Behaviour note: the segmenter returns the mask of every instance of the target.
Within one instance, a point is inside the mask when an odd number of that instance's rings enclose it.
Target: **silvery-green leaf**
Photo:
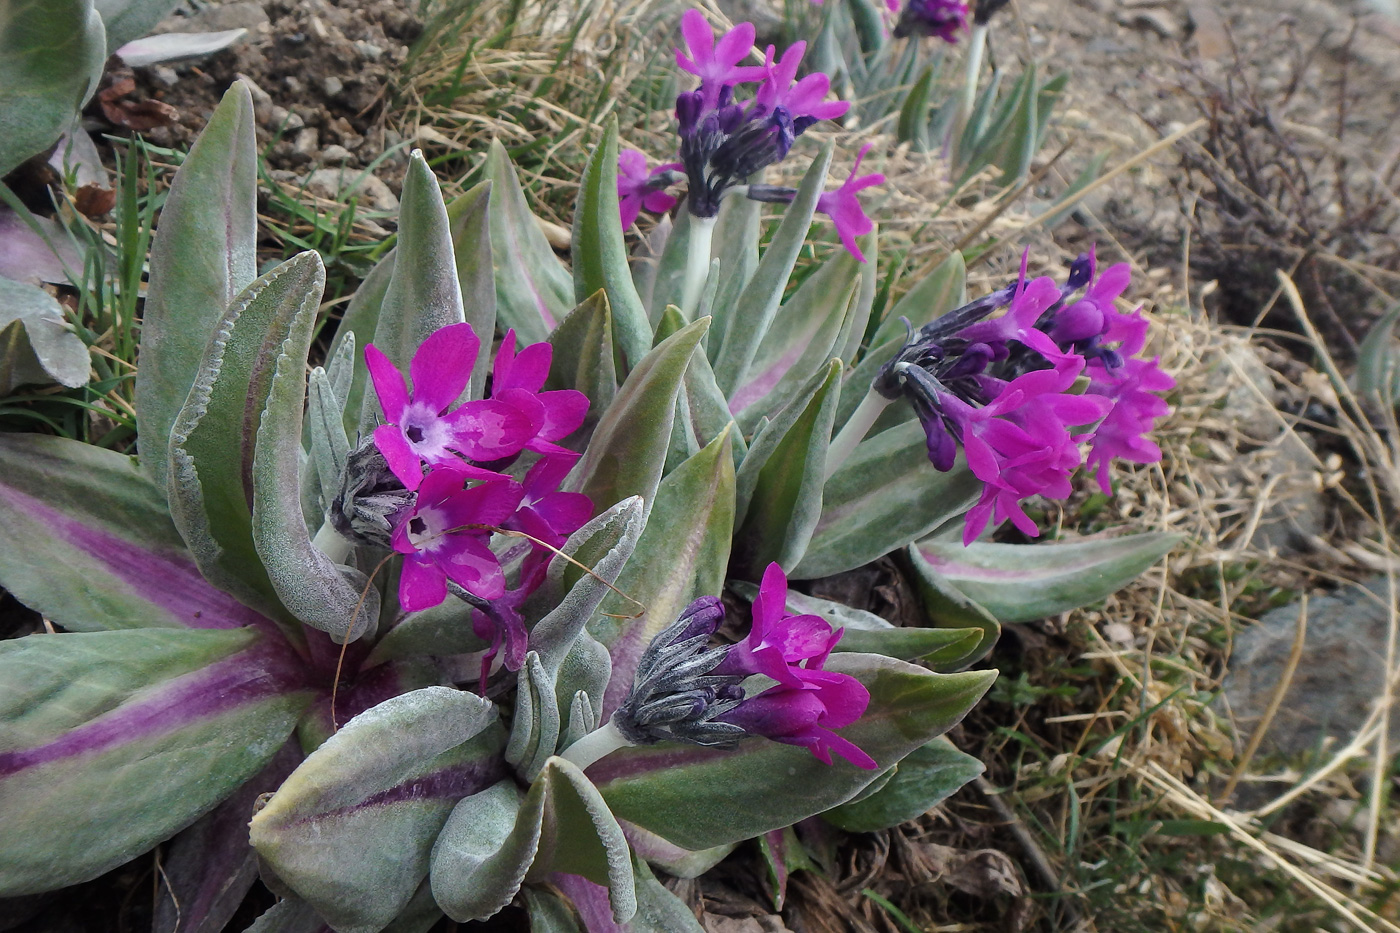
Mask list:
[[[574,298],[579,303],[600,289],[607,293],[613,321],[615,348],[620,351],[619,372],[631,372],[652,348],[652,329],[628,267],[624,235],[621,227],[617,182],[618,160],[618,123],[614,115],[607,122],[602,139],[595,149],[580,179],[572,234]]]
[[[556,697],[561,706],[572,697],[576,699],[580,693],[588,698],[588,705],[596,725],[611,676],[612,664],[608,650],[585,629],[577,637],[559,669],[556,685]]]
[[[350,445],[344,426],[341,399],[337,398],[336,389],[325,369],[317,367],[312,370],[308,381],[307,430],[311,443],[309,465],[315,474],[323,498],[319,505],[322,512],[330,506],[330,501],[339,489],[347,463]]]
[[[543,880],[556,871],[578,874],[611,890],[611,917],[619,923],[628,920],[637,910],[630,853],[621,830],[592,784],[574,764],[557,757],[549,759],[523,799],[513,785],[505,783],[459,803],[445,826],[432,853],[432,884],[435,897],[448,915],[459,922],[489,918],[510,902],[525,880]]]
[[[318,255],[308,251],[272,270],[240,293],[219,321],[184,406],[180,410],[171,431],[168,489],[172,518],[203,573],[212,583],[266,612],[280,612],[279,598],[253,540],[253,510],[256,488],[253,478],[255,446],[262,414],[269,400],[281,345],[290,335],[296,320],[314,316],[324,278]],[[284,439],[294,453],[300,449],[300,410],[295,432]],[[293,467],[289,494],[296,495],[300,487]],[[299,501],[293,514],[301,520]],[[305,355],[294,365],[305,366]]]
[[[966,266],[962,252],[953,251],[948,257],[905,293],[888,312],[870,343],[874,348],[896,339],[902,347],[908,332],[904,320],[915,330],[946,313],[966,303]]]
[[[396,250],[391,249],[370,271],[350,300],[338,327],[328,355],[328,359],[338,359],[348,351],[352,365],[351,378],[343,408],[346,434],[353,443],[359,438],[360,414],[364,404],[364,394],[369,384],[368,372],[359,343],[372,338],[375,332],[385,292],[392,277],[396,259]]]
[[[80,278],[84,267],[84,258],[75,239],[55,220],[25,211],[23,215],[0,203],[0,277],[32,285],[43,283],[71,285],[74,277]],[[11,299],[0,299],[0,320],[4,320],[4,313],[14,314]]]
[[[933,65],[928,65],[923,71],[906,96],[900,108],[895,130],[896,138],[901,142],[911,143],[915,151],[920,152],[928,151],[930,147],[928,136],[930,93],[934,77]]]
[[[734,521],[734,471],[727,431],[663,480],[656,491],[656,499],[635,552],[616,583],[627,599],[611,593],[588,628],[612,655],[612,676],[600,707],[600,718],[611,716],[631,688],[640,655],[655,636],[674,621],[687,604],[700,595],[720,593],[728,561]]]
[[[748,380],[750,367],[759,346],[772,323],[798,256],[805,243],[817,201],[821,194],[831,157],[831,147],[829,143],[808,169],[793,201],[787,208],[782,221],[764,253],[755,272],[728,315],[717,355],[713,359],[717,384],[728,394]]]
[[[28,605],[73,632],[146,627],[235,628],[246,626],[272,627],[270,621],[209,584],[200,573],[170,519],[162,494],[130,457],[69,439],[28,434],[0,434],[0,536],[25,545],[0,548],[0,584]]]
[[[717,385],[708,357],[702,353],[697,353],[692,358],[685,375],[684,386],[686,407],[678,413],[687,421],[687,436],[693,438],[698,449],[712,442],[721,432],[734,423],[727,400]],[[731,430],[736,466],[743,461],[748,448],[741,433],[737,430]]]
[[[142,853],[207,812],[266,765],[287,738],[311,695],[303,663],[279,636],[253,630],[141,629],[77,634],[41,634],[0,642],[0,743],[0,897],[45,891],[88,880]]]
[[[256,430],[256,443],[252,471],[252,536],[258,554],[282,605],[301,622],[331,634],[341,644],[368,633],[379,616],[379,592],[362,572],[336,564],[313,543],[300,508],[299,477],[306,362],[325,278],[318,254],[307,251],[285,264],[296,267],[283,278],[303,277],[299,298],[294,291],[288,298],[300,302],[279,346],[273,350],[275,361],[265,409]],[[340,428],[339,416],[331,411],[325,429]],[[339,487],[334,478],[330,489]]]
[[[915,580],[921,601],[928,616],[934,625],[941,628],[962,629],[974,628],[981,629],[982,636],[977,646],[960,663],[971,664],[988,654],[999,638],[1002,625],[994,615],[959,590],[951,581],[932,571],[919,553],[917,545],[910,545],[907,552],[915,571]]]
[[[751,431],[759,417],[771,414],[791,402],[810,379],[832,356],[847,319],[847,313],[859,279],[860,264],[844,249],[833,254],[822,267],[812,274],[783,306],[758,348],[742,385],[729,395],[729,409],[737,414],[741,427]]]
[[[733,562],[737,573],[758,580],[769,563],[776,561],[788,571],[800,562],[821,514],[827,450],[840,389],[841,361],[832,360],[786,408],[779,412],[754,442],[736,478],[738,530],[735,537]]]
[[[1372,326],[1358,348],[1355,380],[1358,391],[1364,395],[1376,393],[1391,385],[1396,367],[1395,353],[1392,345],[1395,325],[1400,319],[1400,305],[1396,305],[1383,314]]]
[[[493,139],[483,170],[490,183],[490,223],[499,319],[502,326],[515,329],[523,343],[543,341],[576,303],[572,275],[554,253],[527,202],[517,174],[504,147]]]
[[[0,7],[0,121],[6,130],[0,138],[0,176],[4,176],[26,159],[50,146],[91,97],[101,75],[107,52],[103,22],[90,0],[50,0],[44,3],[10,1]]]
[[[927,540],[916,545],[911,557],[920,575],[941,578],[991,613],[1003,624],[1039,620],[1099,601],[1132,581],[1182,540],[1180,535],[1160,532],[1101,539],[1031,544],[1007,544],[976,542],[966,548],[959,543]]]
[[[159,484],[166,485],[170,433],[204,362],[206,349],[230,304],[255,278],[257,155],[251,94],[242,82],[235,82],[227,91],[176,174],[164,204],[150,254],[150,284],[142,315],[140,359],[135,388],[141,464]]]
[[[723,335],[742,295],[752,280],[760,261],[759,250],[762,203],[745,198],[730,197],[723,200],[712,240],[719,261],[717,289],[712,308],[714,337],[709,340],[707,355],[711,363],[717,359]],[[757,176],[749,181],[758,181]]]
[[[656,230],[666,229],[664,244],[658,256],[640,261],[646,263],[651,280],[650,288],[646,297],[649,320],[655,325],[660,319],[662,313],[668,306],[679,305],[682,298],[684,277],[688,256],[691,222],[689,211],[684,209],[678,212],[673,226],[669,217],[663,217]],[[634,279],[639,278],[634,270]]]
[[[598,291],[570,312],[550,335],[549,341],[553,349],[550,372],[546,385],[550,389],[574,389],[582,392],[588,397],[590,404],[583,431],[589,432],[611,405],[618,391],[614,354],[611,314],[605,291]]]
[[[730,843],[698,851],[684,849],[633,823],[624,823],[624,831],[634,852],[638,858],[679,878],[696,878],[713,868],[737,847],[737,843]]]
[[[138,37],[145,36],[177,5],[178,0],[95,0],[94,6],[101,16],[106,27],[106,47],[108,54]]]
[[[526,887],[521,890],[530,922],[530,933],[581,933],[572,910],[564,900],[544,890],[531,887]]]
[[[851,306],[832,351],[831,355],[841,359],[849,366],[856,360],[868,328],[880,280],[880,271],[876,259],[879,250],[878,224],[870,232],[857,240],[857,244],[868,260],[860,266],[859,280]]]
[[[325,923],[311,905],[293,895],[282,899],[258,917],[256,921],[243,932],[245,933],[324,933],[327,928]]]
[[[485,347],[490,346],[496,323],[496,296],[489,212],[491,185],[489,181],[478,184],[446,206],[452,235],[457,274],[461,290],[465,319]],[[474,368],[467,396],[472,399],[482,398],[489,368],[483,360]]]
[[[412,358],[424,340],[442,327],[466,321],[454,250],[452,226],[437,181],[421,152],[416,149],[410,157],[403,188],[393,270],[382,298],[372,342],[402,372],[407,372]],[[364,395],[360,427],[366,433],[374,428],[380,408],[372,392]],[[476,366],[486,365],[480,358]]]
[[[897,765],[889,781],[875,793],[857,801],[841,805],[821,814],[825,820],[849,832],[876,832],[919,817],[985,771],[984,765],[977,759],[958,750],[942,736],[911,752]]]
[[[559,742],[559,748],[566,748],[597,729],[599,725],[597,714],[593,707],[587,691],[581,689],[575,691],[570,707],[566,725]]]
[[[0,395],[9,394],[19,385],[60,383],[70,388],[87,384],[90,364],[88,348],[67,324],[62,307],[52,295],[37,286],[0,277]]]
[[[939,675],[897,660],[870,655],[842,654],[830,656],[826,669],[855,675],[870,691],[871,703],[860,720],[839,732],[877,761],[878,771],[865,771],[838,758],[825,765],[805,749],[751,736],[729,750],[667,743],[616,750],[589,767],[589,773],[617,817],[636,823],[680,846],[695,850],[747,839],[814,815],[853,798],[888,768],[957,723],[990,686],[996,675],[993,670]]]
[[[600,421],[584,455],[565,484],[571,489],[588,495],[596,508],[609,506],[631,495],[641,495],[649,504],[660,481],[675,412],[675,401],[690,359],[710,322],[704,317],[663,341],[640,361],[628,375],[612,405]]]
[[[113,54],[129,67],[140,67],[207,57],[230,47],[249,33],[246,27],[212,32],[182,33],[167,33],[147,36],[124,42],[114,48]],[[112,38],[109,25],[109,43]],[[162,0],[162,5],[170,5]]]
[[[350,720],[306,759],[250,822],[251,844],[282,881],[310,904],[340,933],[378,933],[408,905],[428,871],[433,844],[457,802],[494,784],[504,775],[500,753],[505,737],[493,704],[475,695],[443,687],[428,687],[390,699]]]
[[[551,676],[556,675],[577,638],[594,612],[616,582],[636,547],[643,530],[643,503],[640,497],[631,497],[614,507],[615,520],[597,527],[597,534],[582,537],[576,532],[560,551],[589,568],[588,573],[569,562],[568,566],[577,571],[577,579],[564,597],[530,630],[529,643]],[[564,560],[556,556],[555,561],[564,565]]]
[[[562,724],[559,705],[555,695],[554,679],[541,664],[538,655],[533,651],[527,653],[517,679],[516,704],[509,741],[504,756],[529,781],[538,775],[546,760],[555,753]]]
[[[920,538],[973,505],[984,485],[959,461],[950,472],[938,472],[928,460],[925,437],[921,426],[916,420],[874,436],[858,445],[844,464],[825,483],[822,513],[805,555],[790,577],[809,580],[858,567]]]
[[[608,508],[576,530],[549,562],[544,583],[526,602],[522,611],[527,619],[542,618],[564,602],[577,583],[589,575],[584,568],[594,566],[601,562],[626,538],[633,533],[633,523],[644,519],[645,503],[640,497],[629,497]],[[555,646],[543,646],[542,656],[552,660],[557,657]],[[542,632],[540,641],[553,641],[545,638]]]
[[[363,663],[363,667],[372,667],[396,658],[456,655],[485,650],[490,645],[474,632],[471,619],[472,609],[458,600],[449,599],[435,607],[408,615],[379,639]]]

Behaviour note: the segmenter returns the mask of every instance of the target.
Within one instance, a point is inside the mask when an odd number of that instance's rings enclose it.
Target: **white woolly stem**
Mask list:
[[[561,753],[561,757],[583,770],[612,752],[625,747],[630,747],[634,744],[627,740],[610,719],[606,724],[576,741]]]
[[[352,544],[335,530],[332,522],[327,517],[311,543],[320,550],[335,564],[344,564],[348,558],[352,549]]]
[[[825,477],[829,478],[844,464],[859,443],[865,436],[880,414],[891,401],[880,394],[872,387],[828,448],[826,460]]]
[[[687,318],[692,318],[698,307],[710,266],[711,248],[716,218],[703,218],[691,215],[687,259],[682,287],[681,310]]]

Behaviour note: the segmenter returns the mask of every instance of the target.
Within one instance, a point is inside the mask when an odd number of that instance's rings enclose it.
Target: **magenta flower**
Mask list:
[[[1131,315],[1116,315],[1107,332],[1108,338],[1123,340],[1116,353],[1128,356],[1118,368],[1110,368],[1102,359],[1091,360],[1086,370],[1090,378],[1088,391],[1107,398],[1112,407],[1092,434],[1087,462],[1104,494],[1112,494],[1108,463],[1115,457],[1142,464],[1159,462],[1162,456],[1161,448],[1145,436],[1152,430],[1156,420],[1169,414],[1170,408],[1158,394],[1175,388],[1175,379],[1160,369],[1157,357],[1150,360],[1135,357],[1143,349],[1148,322],[1138,312]]]
[[[856,195],[865,188],[884,183],[886,177],[880,172],[857,177],[860,163],[872,146],[866,143],[861,149],[846,181],[836,190],[824,193],[819,197],[816,210],[830,217],[845,248],[863,264],[866,260],[856,241],[857,237],[867,234],[873,229],[873,223],[865,213]]]
[[[554,552],[549,548],[558,548],[593,516],[592,501],[584,494],[559,491],[559,486],[577,459],[577,455],[567,452],[540,458],[526,474],[523,485],[524,495],[514,514],[503,524],[505,528],[527,534],[544,545],[532,543],[532,550],[521,571],[521,588],[530,593],[543,581],[542,574]]]
[[[533,430],[528,438],[516,450],[527,449],[544,454],[573,456],[571,452],[555,443],[576,430],[586,417],[589,401],[586,395],[575,390],[541,391],[548,377],[552,356],[552,346],[545,342],[528,345],[516,353],[516,335],[512,328],[503,338],[494,363],[492,376],[491,401],[507,404],[527,419]]]
[[[423,465],[445,465],[472,470],[472,479],[500,479],[499,474],[465,465],[460,457],[485,463],[519,453],[536,433],[529,416],[505,401],[487,400],[471,401],[449,412],[467,386],[480,344],[469,324],[461,323],[439,329],[425,340],[410,362],[411,391],[407,390],[402,375],[379,349],[371,344],[364,349],[368,371],[388,422],[376,428],[372,436],[392,471],[408,490],[417,490],[423,479]]]
[[[831,85],[829,76],[820,72],[807,75],[794,83],[799,64],[805,53],[806,41],[798,41],[788,48],[775,65],[773,58],[775,50],[773,46],[768,47],[763,68],[766,76],[755,93],[752,103],[757,115],[773,113],[780,107],[786,109],[795,122],[804,118],[814,121],[840,117],[849,110],[850,103],[845,101],[825,101]]]
[[[487,544],[492,533],[513,515],[524,494],[522,486],[508,479],[466,485],[475,481],[476,472],[457,465],[438,465],[422,480],[415,505],[399,519],[392,537],[392,548],[405,556],[399,584],[399,601],[405,612],[420,611],[440,604],[447,596],[450,581],[471,596],[487,601],[501,598],[506,592],[505,578],[498,559]]]
[[[752,23],[740,23],[730,30],[716,43],[711,27],[699,10],[691,9],[684,13],[681,20],[681,30],[689,55],[675,48],[676,60],[680,68],[699,77],[707,106],[714,107],[719,99],[721,88],[744,82],[762,80],[765,70],[759,66],[740,66],[739,62],[743,61],[753,49],[755,29]]]
[[[677,202],[677,198],[663,190],[677,177],[673,174],[684,167],[679,163],[666,163],[649,172],[646,167],[646,156],[638,150],[628,148],[619,152],[618,189],[621,223],[624,231],[634,223],[642,209],[655,213],[663,213],[670,210]]]
[[[761,673],[779,683],[715,718],[740,726],[747,732],[789,744],[806,747],[820,760],[830,765],[833,751],[860,767],[874,769],[877,763],[858,747],[831,731],[855,723],[870,703],[868,690],[852,676],[822,669],[842,633],[818,616],[807,614],[793,616],[786,613],[787,580],[779,564],[771,563],[765,572],[753,610],[753,625],[748,639],[730,648],[725,660],[714,669],[714,675],[745,676]]]

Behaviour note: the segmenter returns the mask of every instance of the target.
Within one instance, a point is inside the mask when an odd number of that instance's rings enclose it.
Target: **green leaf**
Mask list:
[[[0,7],[0,121],[6,130],[0,140],[0,177],[7,174],[20,163],[50,146],[73,120],[96,89],[107,55],[103,22],[90,0],[50,0],[46,3],[11,1]]]
[[[584,928],[593,933],[705,933],[687,905],[658,881],[644,861],[634,859],[636,913],[627,922],[617,923],[611,915],[607,889],[577,875],[558,873],[548,879],[568,897],[582,919]]]
[[[556,750],[562,727],[562,721],[553,678],[541,664],[537,652],[528,651],[517,677],[516,704],[509,741],[504,754],[507,762],[514,766],[526,779],[531,780],[539,774],[545,762]]]
[[[363,667],[372,667],[396,658],[454,655],[486,650],[490,644],[474,633],[472,625],[472,608],[457,600],[447,600],[435,607],[406,616],[378,640],[364,662]]]
[[[615,751],[588,769],[612,812],[688,849],[699,849],[745,839],[791,824],[850,800],[885,770],[957,723],[996,679],[994,670],[938,675],[900,661],[871,655],[841,654],[830,657],[826,669],[853,674],[871,691],[871,702],[862,718],[839,733],[875,759],[880,770],[868,772],[837,758],[832,765],[824,765],[805,749],[752,736],[730,750],[663,744]]]
[[[926,442],[922,427],[916,420],[876,435],[859,444],[845,463],[825,483],[822,512],[804,558],[790,573],[794,579],[813,579],[858,567],[920,538],[973,505],[983,486],[960,461],[950,472],[938,472],[927,459]]]
[[[546,384],[548,389],[574,389],[582,392],[590,399],[589,411],[584,423],[584,437],[610,407],[618,391],[614,354],[611,314],[605,291],[597,291],[569,313],[549,337],[553,352],[549,377]]]
[[[496,294],[490,226],[489,222],[490,182],[482,182],[463,194],[446,207],[453,241],[457,275],[461,290],[465,318],[484,346],[489,345],[495,332],[496,312]],[[489,367],[483,364],[474,368],[467,395],[473,399],[482,398]]]
[[[634,263],[645,263],[651,279],[651,286],[646,301],[649,319],[654,326],[668,306],[678,306],[682,299],[684,277],[688,256],[691,222],[691,215],[687,209],[677,212],[673,225],[669,216],[663,217],[656,229],[666,231],[665,239],[659,255],[654,258],[634,259]],[[634,270],[634,282],[641,277]]]
[[[0,643],[0,720],[7,724],[0,736],[0,897],[39,892],[88,880],[132,858],[194,821],[260,770],[282,745],[310,697],[301,663],[279,638],[252,630],[214,631],[148,629],[84,634],[36,635]]]
[[[963,593],[948,580],[935,573],[929,572],[915,545],[911,545],[907,550],[910,562],[914,566],[916,583],[921,601],[930,620],[936,627],[956,630],[981,629],[982,637],[972,652],[958,662],[965,665],[975,662],[988,654],[999,638],[1002,626],[993,614]]]
[[[700,595],[719,593],[729,558],[734,519],[734,471],[727,431],[664,479],[657,490],[654,504],[634,554],[616,583],[629,600],[612,594],[604,601],[603,612],[590,623],[589,630],[610,651],[613,673],[600,708],[601,719],[610,716],[630,690],[640,655],[656,634],[674,621],[686,605]],[[644,609],[638,616],[638,603]]]
[[[848,832],[876,832],[919,817],[986,770],[979,760],[958,750],[944,738],[940,737],[912,752],[897,765],[891,778],[880,790],[863,799],[836,807],[822,814],[825,820]]]
[[[452,226],[437,181],[420,151],[415,150],[410,158],[403,189],[394,266],[381,303],[372,342],[403,372],[407,372],[414,354],[426,338],[443,327],[466,321],[454,250]],[[379,405],[371,392],[363,397],[360,429],[367,435],[376,423]]]
[[[1400,304],[1390,309],[1374,323],[1358,348],[1356,370],[1356,385],[1360,394],[1367,395],[1383,392],[1391,387],[1396,369],[1396,356],[1393,348],[1394,330],[1396,324],[1400,319]]]
[[[628,266],[624,235],[621,225],[617,184],[618,156],[618,126],[616,117],[611,117],[606,125],[601,142],[594,150],[581,178],[573,225],[573,273],[575,301],[581,302],[600,289],[606,291],[613,318],[615,347],[621,351],[619,371],[626,372],[636,367],[652,347],[652,330],[646,311],[637,292]]]
[[[644,357],[629,374],[608,411],[603,415],[581,460],[568,480],[570,488],[588,495],[596,508],[606,508],[634,494],[649,502],[653,499],[663,469],[676,407],[676,400],[690,359],[709,325],[709,318],[701,318],[665,340]]]
[[[829,143],[812,163],[750,280],[740,295],[726,321],[718,353],[713,360],[717,384],[728,394],[748,381],[750,367],[760,344],[772,323],[798,256],[804,245],[818,199],[822,193],[832,149]]]
[[[11,393],[17,386],[27,384],[45,385],[56,382],[71,388],[86,384],[89,377],[89,352],[82,340],[68,327],[62,307],[54,297],[39,287],[0,277],[0,396]]]
[[[266,406],[257,429],[252,474],[252,536],[258,556],[282,605],[300,622],[329,633],[342,645],[370,631],[379,616],[380,595],[367,576],[352,567],[338,566],[313,544],[300,507],[299,478],[306,363],[324,283],[324,269],[317,253],[308,251],[288,261],[285,279],[299,278],[287,299],[297,305],[280,346],[271,350],[275,360]],[[331,412],[325,430],[340,428],[339,412]]]
[[[533,343],[545,340],[556,325],[576,303],[572,275],[554,253],[537,220],[528,207],[521,184],[504,146],[493,139],[484,166],[484,175],[490,182],[490,222],[498,315],[502,326],[515,329],[522,342]]]
[[[353,718],[310,755],[252,819],[249,839],[278,878],[314,907],[340,933],[377,933],[407,906],[426,875],[434,842],[457,802],[499,781],[504,771],[499,754],[505,739],[493,705],[479,696],[445,687],[427,687],[388,700]]]
[[[316,476],[316,485],[319,495],[315,503],[313,527],[319,527],[341,483],[351,447],[343,422],[342,398],[337,397],[336,387],[324,369],[317,367],[312,370],[308,380],[307,432],[310,442],[310,455],[306,470]],[[353,353],[353,337],[342,346]]]
[[[833,360],[808,383],[810,394],[802,393],[758,434],[736,477],[737,516],[740,526],[734,541],[736,574],[759,580],[768,564],[774,560],[788,570],[800,562],[821,515],[827,451],[840,390],[841,361]]]
[[[348,348],[351,354],[352,379],[347,389],[343,420],[348,438],[358,437],[360,417],[364,404],[364,394],[369,382],[368,372],[361,349],[354,344],[374,336],[384,296],[393,273],[397,252],[391,249],[371,270],[352,297],[338,326],[327,358],[340,358]]]
[[[25,603],[69,630],[84,631],[148,627],[235,628],[268,622],[204,580],[170,520],[162,494],[129,456],[67,439],[34,435],[0,434],[0,536],[24,545],[0,548],[0,584]]]
[[[860,265],[845,249],[838,251],[807,279],[789,301],[784,304],[756,352],[744,384],[729,396],[729,406],[745,430],[752,430],[761,416],[769,416],[796,398],[805,384],[832,358],[846,321],[859,279]]]
[[[1097,602],[1131,582],[1183,540],[1179,534],[1155,532],[1103,539],[1033,544],[1006,544],[975,542],[966,548],[958,542],[927,540],[917,544],[910,554],[917,571],[926,578],[935,576],[947,582],[995,616],[1003,624],[1038,620]]]
[[[525,880],[543,880],[554,870],[580,875],[611,890],[612,920],[625,923],[637,909],[630,853],[620,827],[591,783],[574,764],[558,757],[550,758],[524,798],[508,781],[460,802],[444,828],[432,853],[432,883],[434,895],[449,917],[460,922],[489,918],[511,901]]]
[[[541,889],[526,887],[521,890],[530,923],[530,933],[581,933],[572,910],[564,900]]]
[[[141,341],[135,390],[141,465],[164,487],[169,465],[168,444],[173,425],[203,365],[207,346],[233,300],[255,279],[257,156],[252,98],[243,82],[235,82],[227,91],[172,181],[150,254],[150,284],[142,315]]]
[[[934,74],[933,65],[928,65],[921,73],[918,79],[908,93],[900,109],[896,126],[896,138],[901,142],[911,143],[915,151],[924,152],[929,150],[928,129],[929,120],[930,96]]]
[[[720,349],[719,337],[724,334],[742,295],[752,280],[760,261],[759,248],[761,232],[762,203],[745,198],[725,198],[721,206],[711,241],[718,244],[718,277],[711,311],[714,321],[712,328],[716,337],[707,348],[708,358],[713,364]],[[758,182],[762,173],[757,173],[749,182]]]

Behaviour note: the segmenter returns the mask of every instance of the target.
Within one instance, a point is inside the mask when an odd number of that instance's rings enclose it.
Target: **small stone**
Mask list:
[[[366,60],[372,62],[378,62],[383,56],[384,50],[379,46],[363,40],[356,40],[353,44],[360,56]]]
[[[294,151],[309,158],[314,157],[319,148],[319,131],[314,127],[304,127],[297,132],[294,142]]]
[[[362,207],[371,211],[396,212],[400,204],[385,182],[371,173],[343,168],[322,168],[311,173],[306,179],[306,187],[312,194],[332,200],[345,201],[356,199]]]
[[[343,82],[338,78],[334,76],[326,76],[322,82],[322,88],[327,98],[333,98],[340,94],[344,86]]]
[[[332,145],[325,148],[320,157],[321,161],[327,165],[336,165],[345,163],[353,158],[353,153],[344,147],[339,145]]]
[[[293,95],[300,95],[304,89],[303,83],[298,77],[291,75],[283,77],[283,85],[288,92]]]
[[[171,16],[161,22],[155,32],[218,32],[241,28],[255,31],[269,25],[270,21],[260,2],[235,2],[231,3],[199,5],[203,8],[187,16]]]
[[[304,120],[297,114],[279,105],[274,105],[271,110],[270,120],[268,125],[275,130],[294,131],[302,128],[305,124]]]
[[[177,73],[173,68],[163,65],[156,65],[151,68],[150,73],[152,77],[157,83],[167,87],[172,87],[178,82],[179,78]]]

